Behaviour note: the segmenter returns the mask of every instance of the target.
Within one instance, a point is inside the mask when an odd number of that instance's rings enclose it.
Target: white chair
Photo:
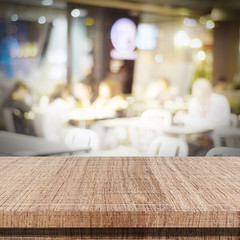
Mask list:
[[[216,147],[211,149],[207,152],[206,156],[240,156],[240,148],[236,148],[224,147]]]
[[[239,122],[238,117],[236,114],[232,113],[230,115],[230,126],[233,127],[237,128],[238,126],[238,120]]]
[[[132,124],[129,129],[130,137],[132,145],[135,148],[139,151],[143,152],[147,152],[148,151],[148,147],[152,140],[158,136],[162,135],[163,133],[163,129],[171,125],[172,118],[171,113],[166,110],[160,109],[149,109],[144,111],[141,115],[141,119],[142,123],[140,124],[135,124],[137,125]]]
[[[213,138],[214,147],[233,147],[240,148],[240,128],[228,127],[220,127],[222,128],[218,128],[214,129],[212,136]]]
[[[156,138],[151,142],[148,152],[148,155],[153,156],[188,156],[188,147],[187,143],[183,140],[182,139],[165,136],[161,136]]]
[[[99,146],[99,142],[97,134],[92,130],[80,128],[73,128],[69,130],[68,130],[64,138],[65,144],[69,146],[69,147],[78,148],[89,148],[89,150],[98,150]]]

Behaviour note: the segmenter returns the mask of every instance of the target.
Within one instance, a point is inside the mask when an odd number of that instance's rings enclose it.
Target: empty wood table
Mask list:
[[[0,157],[0,236],[4,239],[49,239],[53,238],[64,239],[180,239],[239,239],[240,233],[240,161],[239,157],[141,157],[73,157]]]

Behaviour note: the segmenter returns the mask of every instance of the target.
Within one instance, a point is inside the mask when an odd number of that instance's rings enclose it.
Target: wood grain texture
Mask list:
[[[220,228],[224,229],[229,228],[235,229],[240,227],[240,157],[189,157],[183,158],[157,157],[17,157],[0,157],[0,228],[123,228]]]

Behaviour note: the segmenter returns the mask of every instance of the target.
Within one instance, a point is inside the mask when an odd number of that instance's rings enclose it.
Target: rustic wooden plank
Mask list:
[[[240,228],[240,157],[189,157],[185,158],[157,157],[0,157],[0,228],[164,228]]]

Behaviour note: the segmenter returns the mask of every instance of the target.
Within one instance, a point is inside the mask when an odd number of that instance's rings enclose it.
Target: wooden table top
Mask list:
[[[231,228],[240,227],[240,157],[234,157],[120,157],[0,157],[0,228],[16,227],[33,228],[37,227],[86,228],[100,228],[171,227],[186,227]]]

